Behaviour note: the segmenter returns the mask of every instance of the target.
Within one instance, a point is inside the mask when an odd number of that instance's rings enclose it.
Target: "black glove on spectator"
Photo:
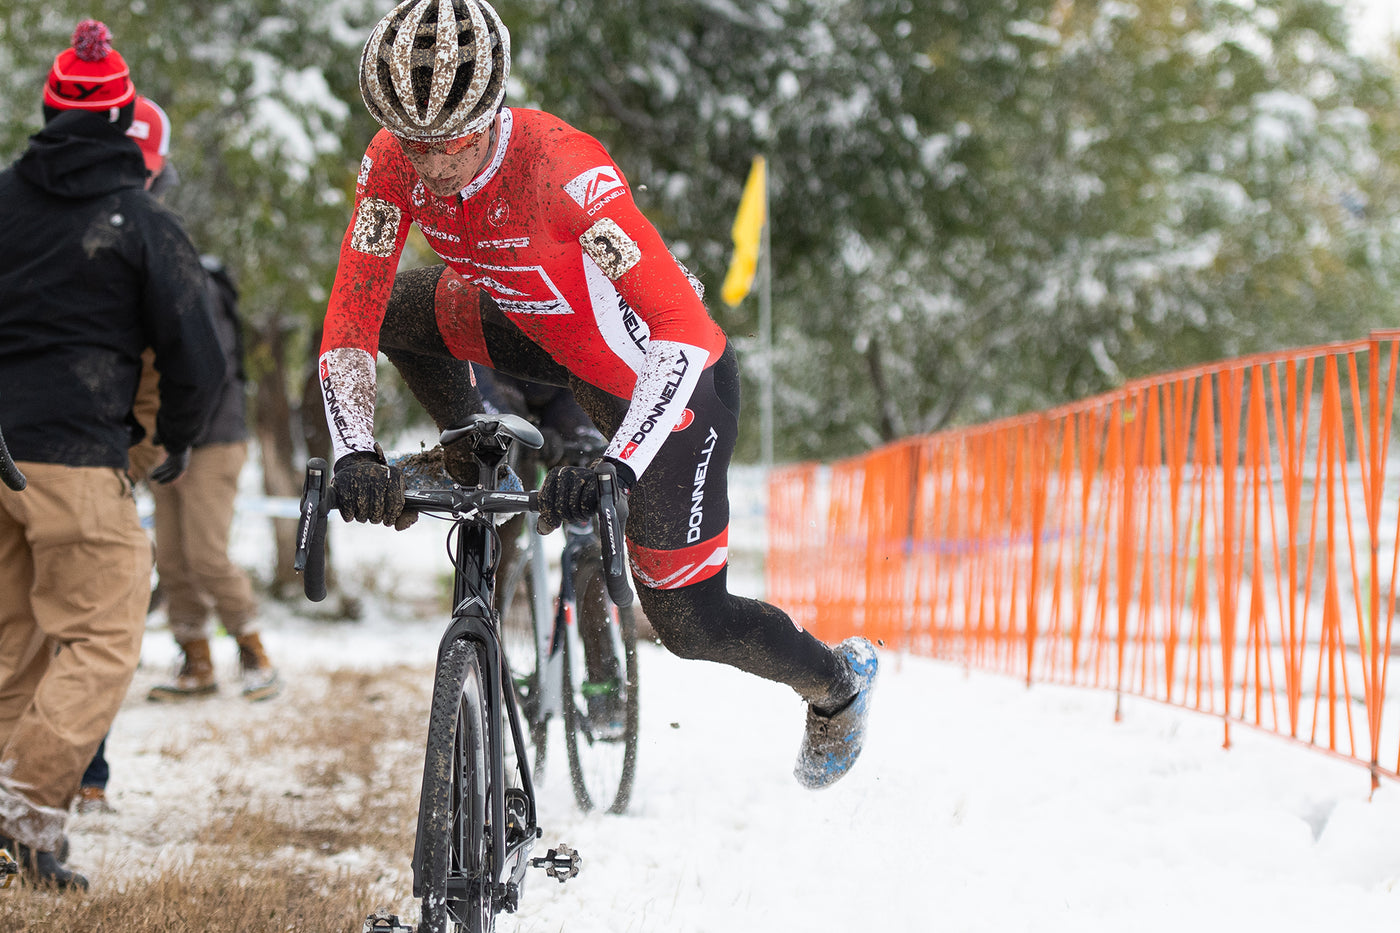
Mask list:
[[[634,481],[631,469],[625,465],[611,460],[600,460],[591,467],[557,466],[549,471],[539,489],[537,531],[545,535],[566,523],[581,523],[592,519],[596,514],[599,501],[598,468],[605,463],[609,465],[617,477],[622,493],[628,493]]]
[[[147,476],[150,481],[163,485],[171,483],[184,473],[188,467],[190,459],[190,449],[168,450],[165,460],[153,468]]]
[[[344,520],[392,525],[401,529],[407,527],[416,517],[416,513],[407,513],[412,516],[405,524],[399,524],[404,514],[404,485],[402,473],[398,468],[389,466],[380,450],[351,452],[335,462],[332,480],[337,507]]]

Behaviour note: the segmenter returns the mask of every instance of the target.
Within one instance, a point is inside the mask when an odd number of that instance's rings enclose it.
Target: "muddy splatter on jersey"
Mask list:
[[[415,221],[432,249],[471,286],[485,291],[529,338],[574,375],[609,393],[631,401],[627,415],[611,442],[607,455],[627,463],[640,478],[682,416],[701,373],[718,359],[725,346],[724,334],[707,313],[693,281],[637,207],[622,173],[598,141],[542,111],[504,108],[498,138],[486,167],[457,197],[437,197],[426,191],[392,135],[382,130],[369,145],[358,176],[355,215],[342,245],[340,263],[329,303],[321,352],[341,364],[322,367],[327,398],[336,397],[345,432],[334,431],[337,456],[372,445],[374,392],[364,393],[363,366],[347,366],[346,349],[359,350],[375,358],[379,329],[407,233]],[[354,385],[338,384],[353,373]]]

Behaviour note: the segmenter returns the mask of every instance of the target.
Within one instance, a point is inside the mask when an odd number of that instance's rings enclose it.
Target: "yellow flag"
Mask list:
[[[766,162],[762,155],[754,157],[751,170],[745,185],[736,217],[732,229],[732,235],[735,246],[734,254],[721,291],[722,299],[732,307],[738,305],[750,290],[756,273],[759,256],[761,231],[766,221]]]

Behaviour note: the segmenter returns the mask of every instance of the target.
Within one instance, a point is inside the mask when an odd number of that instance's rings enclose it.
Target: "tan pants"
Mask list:
[[[19,493],[0,486],[0,833],[40,851],[55,851],[59,846],[68,808],[79,787],[80,778],[113,721],[128,688],[139,659],[150,581],[150,542],[141,528],[129,482],[120,470],[25,462],[18,464],[29,480],[27,489]]]
[[[247,573],[229,558],[228,551],[239,474],[247,458],[247,442],[204,445],[193,449],[187,471],[170,485],[151,484],[155,510],[156,566],[167,602],[167,611],[171,633],[180,644],[208,637],[207,618],[212,607],[227,631],[234,636],[253,633],[257,606]]]

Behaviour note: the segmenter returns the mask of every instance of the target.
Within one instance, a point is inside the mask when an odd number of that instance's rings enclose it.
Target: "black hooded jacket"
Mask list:
[[[207,304],[206,275],[196,251],[175,215],[144,190],[145,166],[138,146],[99,114],[66,110],[47,122],[18,161],[0,173],[0,425],[15,460],[126,469],[128,448],[143,434],[131,414],[144,347],[153,347],[161,378],[157,436],[168,449],[187,449],[196,440],[215,402],[225,372]]]

